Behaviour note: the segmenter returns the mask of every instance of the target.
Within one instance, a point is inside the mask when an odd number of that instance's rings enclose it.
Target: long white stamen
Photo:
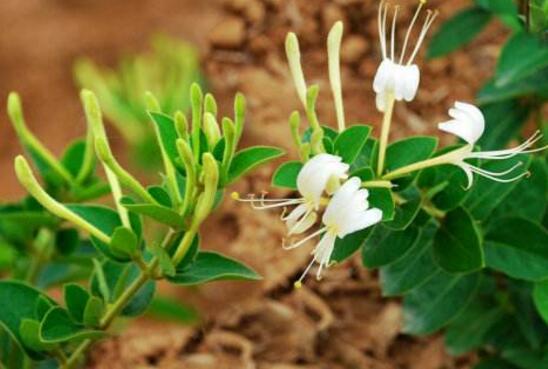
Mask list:
[[[401,53],[399,64],[402,64],[406,51],[407,46],[411,32],[417,20],[424,3],[423,1],[420,1],[416,11],[415,12],[414,16],[411,21],[407,31],[405,37]]]
[[[241,199],[237,193],[233,193],[232,198],[237,201],[250,203],[252,207],[257,210],[263,210],[267,209],[287,206],[292,205],[300,204],[304,202],[304,199],[301,198],[297,199],[284,198],[282,199],[265,199],[264,195],[259,199],[254,198],[252,194],[249,199]],[[268,205],[264,204],[266,203],[271,203]]]
[[[515,165],[508,169],[502,172],[497,172],[489,171],[485,169],[478,167],[470,166],[479,174],[484,174],[493,176],[497,177],[506,175],[513,171],[517,168],[523,165],[522,161],[515,164]]]
[[[476,173],[482,176],[497,182],[503,183],[507,183],[515,181],[525,176],[527,176],[531,174],[527,171],[522,173],[514,177],[506,179],[500,178],[499,177],[488,174],[484,171],[474,166],[469,166],[472,172]]]
[[[500,159],[507,159],[515,156],[519,154],[531,153],[535,152],[542,151],[548,148],[548,145],[543,147],[532,149],[528,148],[532,146],[544,136],[537,130],[531,137],[524,142],[518,146],[513,148],[502,150],[495,151],[475,152],[471,153],[468,157],[470,158],[491,159],[497,160]]]
[[[307,209],[307,211],[301,217],[288,232],[289,237],[291,235],[295,232],[295,230],[299,227],[305,222],[308,217],[313,211],[313,209]]]
[[[378,26],[379,40],[381,48],[381,51],[383,59],[387,58],[386,57],[385,46],[384,47],[385,36],[383,31],[383,27],[382,22],[384,5],[385,1],[381,0],[380,5],[379,3],[378,18]]]
[[[383,54],[383,59],[387,59],[387,55],[386,34],[386,29],[387,17],[389,9],[389,5],[383,3],[384,5],[384,9],[382,25],[382,42],[381,46]]]
[[[321,234],[326,231],[326,227],[324,227],[319,230],[302,239],[296,243],[288,245],[285,245],[285,240],[284,238],[282,247],[286,250],[288,250],[296,248],[302,245],[308,241]]]
[[[438,12],[437,11],[433,12],[429,10],[424,24],[412,54],[407,63],[407,65],[411,65],[418,52],[421,45],[429,29],[433,23],[438,14]]]
[[[296,281],[294,285],[299,288],[302,284],[302,282],[311,268],[315,261],[314,257],[309,264],[307,266],[301,275],[301,277]]]
[[[398,14],[399,6],[395,6],[393,19],[392,20],[391,39],[391,61],[395,61],[395,43],[396,23]]]

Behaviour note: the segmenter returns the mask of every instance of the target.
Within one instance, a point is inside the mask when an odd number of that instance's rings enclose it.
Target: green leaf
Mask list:
[[[24,319],[35,319],[35,307],[38,300],[41,296],[49,301],[48,297],[44,295],[39,291],[21,282],[10,280],[0,281],[0,301],[4,302],[2,309],[0,309],[0,326],[4,328],[20,347],[24,349],[25,353],[32,358],[39,359],[41,356],[35,351],[30,348],[26,347],[23,343],[20,331],[20,327]]]
[[[387,227],[394,230],[404,230],[412,223],[420,210],[422,201],[420,192],[414,187],[411,187],[399,194],[403,202],[395,207],[395,212],[393,220],[384,224]]]
[[[195,261],[182,270],[178,270],[176,276],[167,278],[174,283],[182,285],[194,285],[219,280],[258,280],[262,278],[253,270],[241,263],[235,260],[214,252],[199,252],[196,257]]]
[[[281,156],[285,153],[282,150],[274,147],[260,146],[255,146],[239,151],[234,157],[231,163],[228,175],[227,184],[233,183],[236,180],[256,167]]]
[[[362,150],[371,132],[371,127],[364,125],[355,125],[348,128],[338,135],[334,143],[335,154],[341,157],[343,162],[348,164],[352,164]]]
[[[395,206],[391,191],[386,188],[368,188],[369,196],[367,200],[371,208],[379,208],[382,212],[382,221],[390,221],[394,219],[395,210]]]
[[[133,212],[150,218],[176,229],[181,229],[185,226],[184,222],[184,218],[179,214],[173,210],[164,206],[145,203],[139,204],[128,203],[124,198],[121,203],[122,203],[124,207]]]
[[[147,312],[147,315],[153,318],[177,322],[184,324],[190,324],[197,323],[199,319],[198,313],[191,306],[186,306],[179,300],[167,297],[158,296],[153,299]]]
[[[503,86],[528,76],[538,71],[543,68],[548,66],[548,48],[543,44],[541,40],[534,35],[526,32],[515,33],[505,45],[502,50],[499,58],[495,76],[495,82],[497,86]]]
[[[361,247],[373,228],[366,228],[366,229],[347,235],[343,238],[336,238],[334,249],[331,257],[331,261],[342,262],[350,257]]]
[[[358,168],[369,167],[373,170],[375,170],[377,165],[378,149],[378,141],[375,139],[370,137],[368,139],[351,166],[352,172]]]
[[[276,187],[287,188],[294,190],[297,190],[297,177],[299,173],[303,166],[303,163],[296,161],[290,161],[284,163],[278,167],[273,176],[272,181],[272,185]]]
[[[389,229],[382,224],[378,224],[367,239],[362,250],[362,261],[364,266],[371,268],[375,268],[393,263],[401,259],[412,249],[419,238],[419,230],[413,226],[401,231],[397,231]]]
[[[506,196],[500,204],[493,212],[490,218],[493,219],[505,217],[511,214],[515,216],[524,218],[541,224],[542,219],[547,207],[546,197],[548,192],[548,172],[545,159],[536,156],[531,163],[529,170],[532,176],[518,182],[517,186]]]
[[[427,58],[434,58],[442,56],[451,52],[468,43],[478,34],[483,30],[491,18],[491,14],[480,7],[475,6],[461,11],[441,25],[441,27],[433,36],[428,47],[427,54]]]
[[[38,211],[34,211],[0,208],[0,222],[5,223],[17,223],[21,224],[24,222],[26,231],[28,231],[34,228],[45,227],[53,227],[58,224],[58,220],[57,220],[49,214],[44,212]]]
[[[490,335],[496,325],[501,323],[505,318],[505,310],[502,304],[498,303],[493,293],[497,288],[495,280],[484,275],[478,292],[468,305],[447,328],[445,332],[445,344],[450,355],[461,355],[480,347],[489,344]]]
[[[110,246],[113,253],[122,257],[128,257],[130,258],[135,255],[138,251],[138,239],[136,235],[129,229],[123,226],[121,226],[116,228],[112,236]]]
[[[167,253],[166,249],[160,246],[151,246],[151,251],[158,259],[161,270],[164,275],[174,276],[176,271],[170,255]]]
[[[441,270],[435,263],[432,257],[431,252],[434,234],[437,228],[433,222],[429,222],[421,230],[420,235],[418,240],[404,256],[398,260],[380,269],[380,278],[383,296],[392,296],[406,293],[418,287],[425,282],[435,274]]]
[[[175,124],[172,118],[165,114],[156,112],[149,112],[148,113],[152,121],[156,126],[159,137],[164,151],[173,164],[177,163],[178,153],[176,146],[176,141],[178,137],[175,127]]]
[[[77,230],[72,228],[68,228],[66,229],[62,229],[57,232],[56,237],[55,246],[58,252],[62,255],[68,256],[74,253],[80,245],[80,241],[79,234]]]
[[[459,207],[447,213],[440,226],[434,238],[433,251],[434,259],[442,269],[450,273],[462,273],[475,271],[484,267],[484,256],[479,232],[470,214],[463,207]]]
[[[103,301],[99,298],[95,296],[90,296],[87,302],[84,310],[83,319],[83,324],[87,327],[99,327],[101,318],[104,312],[104,305]]]
[[[446,325],[462,312],[471,300],[475,293],[479,284],[480,278],[479,273],[463,275],[456,275],[450,274],[440,271],[423,285],[406,295],[404,299],[404,326],[403,331],[408,334],[421,335],[432,333]]]
[[[40,336],[40,322],[36,320],[26,319],[22,319],[21,325],[19,329],[22,340],[25,346],[33,350],[38,352],[43,351],[48,351],[54,348],[56,344],[46,343],[43,342]]]
[[[115,300],[122,292],[128,288],[133,281],[138,278],[141,272],[135,264],[123,264],[108,260],[105,260],[96,271],[92,277],[91,286],[92,293],[97,296],[102,296],[107,303]],[[134,296],[124,307],[121,314],[124,316],[136,316],[145,312],[155,292],[156,286],[156,282],[152,280],[145,283],[137,292]],[[100,283],[100,273],[104,276],[104,283]],[[97,270],[102,271],[98,274]]]
[[[498,219],[491,224],[486,235],[485,252],[487,266],[499,271],[503,272],[514,278],[532,281],[539,281],[548,278],[548,237],[548,231],[540,226],[530,221],[520,218],[509,217],[509,218]]]
[[[477,94],[477,101],[481,104],[486,104],[500,102],[506,102],[507,100],[519,98],[531,95],[535,95],[546,96],[548,93],[548,89],[547,85],[548,81],[548,67],[546,67],[537,72],[526,77],[501,86],[497,84],[495,80],[488,81]]]
[[[548,324],[548,281],[542,281],[536,283],[534,287],[533,293],[533,297],[536,309],[544,321]]]
[[[76,323],[71,319],[68,312],[60,307],[54,307],[45,316],[40,328],[40,335],[44,343],[61,343],[75,340],[90,339],[95,339],[100,338],[106,335],[106,333],[102,331],[86,329],[84,326]]]
[[[435,151],[437,146],[438,138],[423,136],[417,136],[397,141],[387,146],[385,167],[385,171],[389,172],[402,167],[430,158]],[[395,181],[398,187],[396,189],[398,192],[404,190],[414,179],[419,174],[416,172],[412,174]]]
[[[151,186],[147,188],[147,192],[161,205],[170,208],[172,207],[172,202],[170,197],[167,191],[163,187],[159,186]],[[186,179],[179,175],[177,179],[179,180],[179,189],[181,193],[184,193],[184,188]],[[181,187],[181,181],[184,184]]]
[[[476,220],[484,220],[488,218],[491,213],[516,186],[519,182],[515,181],[508,183],[499,183],[479,175],[475,175],[474,180],[474,184],[464,203],[465,206]],[[500,172],[508,169],[520,162],[523,163],[523,170],[527,170],[531,159],[530,156],[519,155],[515,157],[502,160],[492,160],[481,166],[485,170],[496,172]]]
[[[496,150],[507,146],[510,140],[516,136],[521,130],[522,125],[529,115],[530,108],[527,104],[523,104],[520,100],[509,100],[490,104],[482,105],[481,109],[484,115],[486,123],[484,132],[478,143],[484,150]]]
[[[72,176],[77,177],[81,168],[82,168],[83,163],[86,144],[85,140],[76,140],[69,146],[63,155],[61,162],[62,164]]]
[[[90,297],[88,291],[81,286],[75,283],[69,283],[64,286],[64,296],[65,304],[67,308],[68,312],[73,320],[77,322],[81,323],[83,322],[84,312],[87,303]]]

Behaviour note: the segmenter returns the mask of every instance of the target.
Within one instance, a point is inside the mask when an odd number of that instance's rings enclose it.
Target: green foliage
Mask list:
[[[433,247],[434,257],[439,266],[447,272],[452,273],[461,273],[474,271],[480,269],[484,266],[484,258],[480,235],[472,217],[464,208],[460,207],[447,213],[440,226],[435,236]]]
[[[193,82],[202,80],[199,64],[198,54],[194,47],[182,41],[160,34],[152,39],[150,51],[124,57],[116,69],[100,66],[88,59],[82,58],[74,64],[74,77],[80,87],[89,89],[97,95],[105,114],[130,144],[133,150],[135,162],[143,168],[156,168],[161,162],[157,145],[153,142],[150,119],[146,111],[163,112],[170,116],[178,111],[187,112],[190,108],[190,87]],[[155,99],[146,98],[144,91],[150,91]]]
[[[168,278],[171,282],[181,285],[194,285],[212,281],[231,279],[236,280],[259,280],[260,276],[253,270],[235,260],[214,252],[199,252],[194,261],[187,265],[182,269],[178,269],[175,275]]]
[[[491,13],[478,6],[474,6],[460,12],[445,22],[432,38],[428,50],[427,57],[432,58],[440,57],[455,50],[471,41],[478,33],[482,31],[491,18]]]
[[[20,202],[0,207],[0,268],[5,262],[11,279],[0,281],[0,297],[5,301],[13,301],[0,311],[0,323],[9,333],[8,344],[12,341],[31,359],[50,365],[49,357],[68,364],[62,369],[72,369],[89,344],[107,335],[110,325],[119,316],[133,317],[144,313],[154,300],[157,280],[165,279],[179,285],[196,285],[219,280],[258,280],[258,274],[240,262],[216,253],[200,251],[198,232],[201,225],[222,200],[225,186],[253,169],[282,155],[282,150],[265,146],[250,147],[238,152],[237,147],[243,130],[245,101],[241,94],[236,97],[234,122],[228,118],[223,118],[223,130],[218,139],[224,142],[224,148],[214,154],[215,146],[204,144],[207,135],[200,112],[215,116],[217,112],[215,100],[210,94],[203,95],[198,85],[192,85],[193,132],[181,114],[166,112],[149,92],[146,105],[152,110],[144,113],[153,123],[164,169],[160,183],[146,187],[118,163],[109,145],[96,97],[89,91],[83,91],[81,96],[88,121],[88,139],[71,144],[62,159],[57,159],[26,129],[17,95],[10,95],[9,112],[20,139],[34,158],[46,188],[43,188],[28,162],[21,156],[16,159],[16,175],[32,196]],[[63,285],[64,306],[58,305],[43,292],[33,288],[31,284],[46,287],[53,285]],[[113,198],[113,207],[81,202],[100,198],[106,191],[94,189],[98,184],[106,186]],[[187,309],[174,309],[165,303],[157,309],[168,311],[167,315],[181,314],[180,321],[194,319]],[[102,167],[105,171],[107,183],[101,182],[94,171]],[[148,227],[163,235],[163,241],[151,236]],[[89,279],[88,288],[79,283]]]

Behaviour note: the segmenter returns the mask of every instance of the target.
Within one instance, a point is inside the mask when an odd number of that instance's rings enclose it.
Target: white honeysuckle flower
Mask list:
[[[463,147],[447,154],[439,158],[446,158],[447,163],[459,166],[466,174],[468,181],[467,189],[471,187],[473,180],[473,174],[475,173],[498,182],[510,182],[518,179],[528,174],[528,172],[523,172],[511,178],[502,178],[523,164],[521,162],[502,172],[492,172],[467,163],[465,159],[476,159],[499,160],[507,159],[520,154],[535,152],[546,149],[548,146],[532,149],[530,148],[543,137],[540,131],[536,131],[530,138],[518,146],[513,148],[493,151],[484,151],[474,152],[474,146],[481,137],[485,129],[485,119],[482,112],[474,105],[462,102],[455,102],[454,107],[449,110],[449,116],[454,119],[438,124],[438,128],[443,131],[450,133],[464,140],[467,144]]]
[[[297,188],[302,198],[290,199],[257,199],[253,198],[241,200],[236,192],[233,194],[233,198],[242,201],[250,202],[255,209],[266,209],[298,205],[287,215],[281,217],[286,223],[289,235],[302,233],[309,229],[317,220],[317,212],[322,204],[322,197],[325,192],[331,194],[338,186],[341,180],[346,179],[349,165],[343,162],[341,157],[324,153],[315,156],[308,161],[306,163],[300,171],[297,177]]]
[[[316,276],[320,280],[322,269],[329,266],[330,261],[334,248],[336,239],[369,227],[381,221],[382,217],[382,211],[376,208],[369,209],[369,204],[367,200],[369,193],[367,189],[361,188],[361,180],[357,177],[352,177],[343,184],[335,193],[328,204],[322,218],[323,227],[317,231],[309,235],[303,239],[291,245],[284,245],[284,249],[292,249],[303,245],[308,241],[319,235],[323,235],[318,243],[312,252],[313,258],[299,279],[295,284],[296,288],[300,286],[302,281],[314,263],[318,263],[319,267]]]
[[[378,25],[380,42],[382,57],[382,61],[377,70],[373,83],[373,88],[376,94],[376,106],[379,111],[384,112],[390,100],[394,99],[397,101],[412,101],[416,95],[420,80],[420,72],[418,66],[413,62],[428,31],[437,15],[437,12],[427,11],[427,15],[414,48],[409,58],[405,59],[407,47],[412,30],[418,18],[421,9],[427,0],[421,0],[407,30],[400,55],[397,57],[395,50],[396,25],[399,6],[395,6],[391,25],[390,50],[387,50],[387,18],[390,6],[383,0],[379,5],[378,18]]]

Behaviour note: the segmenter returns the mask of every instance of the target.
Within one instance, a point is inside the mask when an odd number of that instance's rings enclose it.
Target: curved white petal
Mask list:
[[[344,226],[339,231],[338,236],[342,238],[347,235],[369,227],[380,222],[382,219],[382,211],[376,208],[372,208],[365,211],[344,224]]]
[[[361,180],[357,177],[352,177],[344,183],[334,195],[329,202],[322,218],[323,223],[327,226],[336,225],[342,221],[343,221],[346,216],[347,208],[352,206],[351,200],[356,191],[361,187]]]
[[[305,200],[313,202],[315,206],[318,206],[322,195],[326,188],[328,181],[333,176],[344,178],[350,166],[347,164],[342,162],[342,158],[334,155],[324,153],[315,156],[306,163],[298,174],[297,181],[297,186],[299,191]]]
[[[368,209],[369,205],[367,199],[369,194],[367,189],[360,189],[361,185],[361,180],[356,177],[352,177],[344,183],[331,199],[324,213],[322,220],[325,226],[341,238],[348,234],[368,227],[378,222],[382,219],[382,212],[378,209]]]
[[[373,90],[377,93],[381,93],[385,92],[390,84],[394,70],[393,70],[395,65],[392,61],[388,59],[384,59],[380,64],[375,75],[373,83]]]
[[[383,112],[386,110],[387,101],[387,97],[385,93],[378,93],[377,92],[375,101],[376,103],[376,107],[378,111]]]
[[[453,134],[461,138],[471,145],[473,145],[479,140],[483,133],[485,128],[485,121],[482,113],[478,108],[470,104],[460,102],[456,102],[454,108],[449,109],[449,114],[453,119],[439,124],[438,128],[443,131]]]
[[[420,71],[417,65],[413,64],[405,67],[406,71],[405,77],[403,81],[404,82],[403,93],[403,97],[407,102],[412,101],[415,97],[417,93],[420,81]]]

